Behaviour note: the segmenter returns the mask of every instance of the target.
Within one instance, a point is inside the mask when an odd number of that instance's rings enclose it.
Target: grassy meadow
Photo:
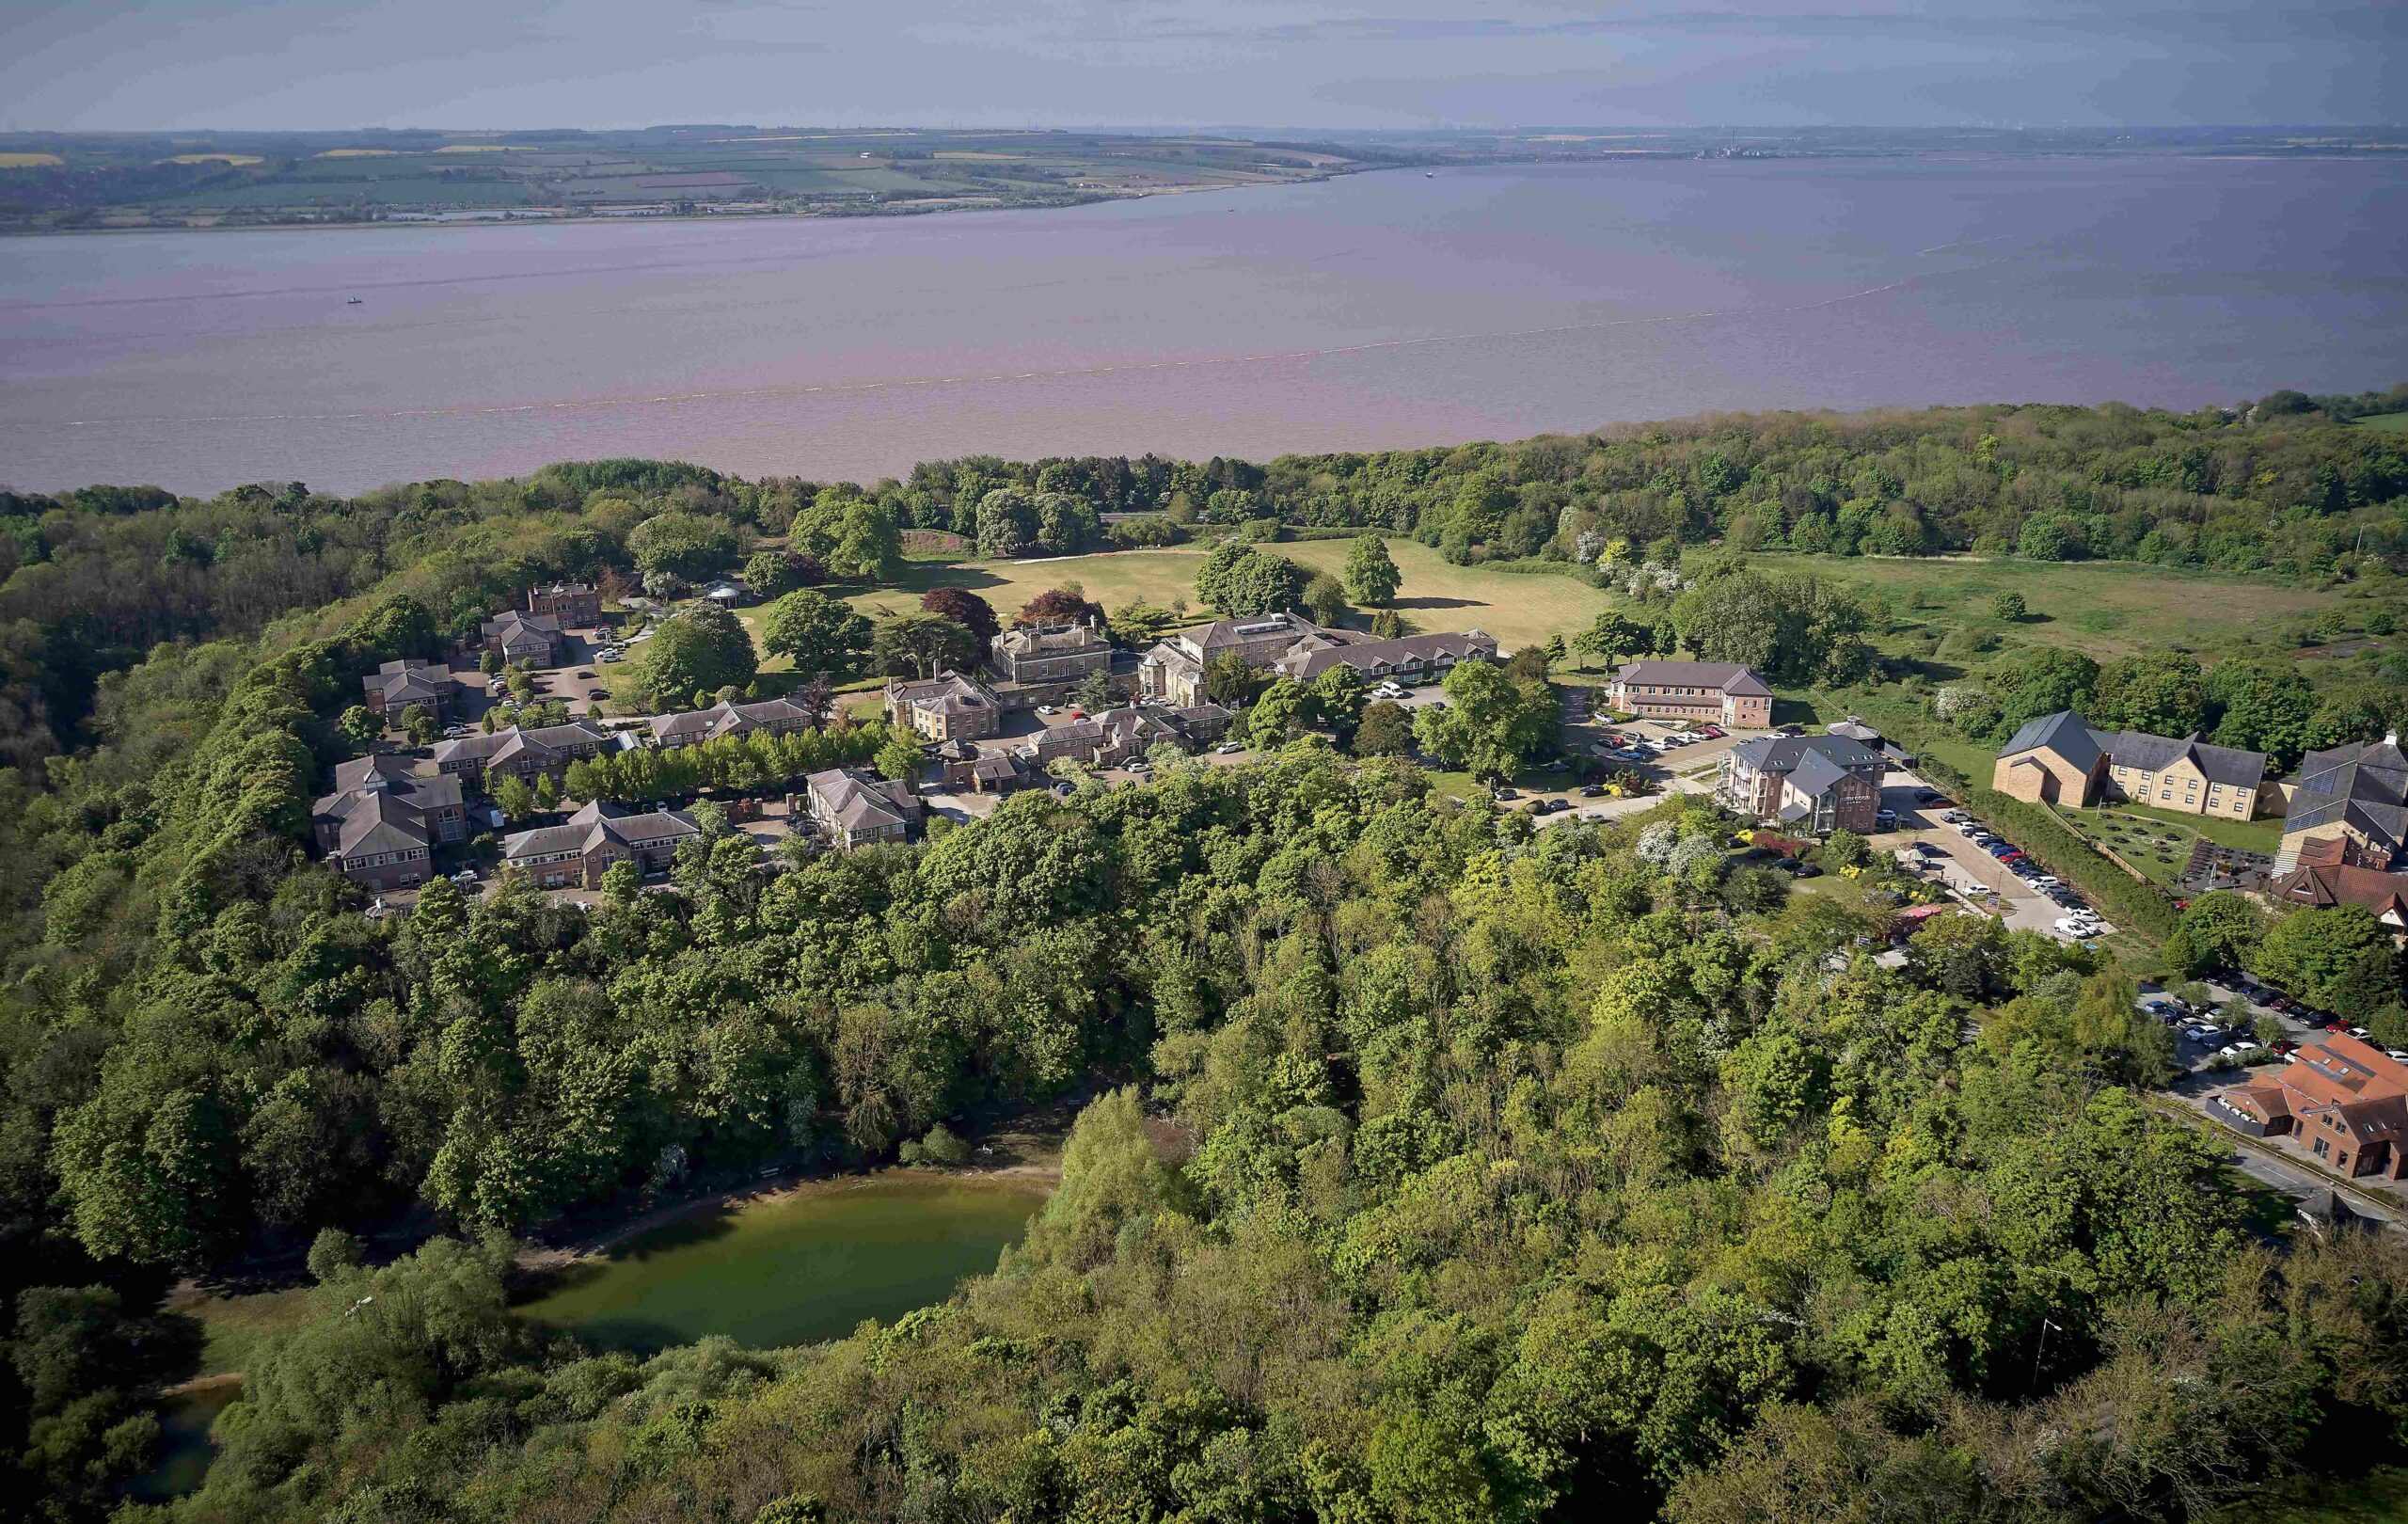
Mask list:
[[[2198,649],[2262,624],[2308,611],[2331,602],[2331,595],[2273,583],[2126,563],[2038,563],[2006,559],[1944,558],[1846,558],[1782,553],[1756,557],[1758,568],[1771,574],[1804,572],[1886,595],[1897,621],[1946,627],[1989,627],[2029,643],[2069,646],[2102,661],[2131,652],[2173,643]],[[2011,591],[2024,597],[2028,617],[2010,627],[1989,609],[1994,595]]]
[[[1121,551],[1028,561],[930,561],[911,563],[898,585],[848,593],[853,606],[875,619],[916,609],[919,595],[935,586],[959,586],[983,596],[1006,619],[1039,593],[1075,582],[1088,598],[1113,608],[1138,601],[1166,608],[1182,598],[1198,620],[1211,616],[1197,605],[1194,584],[1207,548],[1191,545],[1157,550]],[[1430,548],[1409,540],[1392,537],[1387,544],[1404,579],[1395,606],[1419,631],[1485,630],[1509,648],[1584,627],[1609,601],[1608,595],[1566,574],[1509,572],[1450,565]],[[1341,572],[1350,546],[1345,538],[1277,544],[1269,548],[1311,571]],[[758,619],[758,608],[745,611],[748,625]]]

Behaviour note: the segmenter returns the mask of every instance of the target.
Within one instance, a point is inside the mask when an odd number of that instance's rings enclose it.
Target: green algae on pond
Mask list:
[[[846,1336],[866,1318],[886,1321],[946,1298],[961,1279],[992,1270],[1002,1248],[1020,1240],[1027,1219],[1042,1204],[1049,1187],[1029,1179],[923,1175],[895,1171],[861,1180],[828,1183],[774,1198],[681,1218],[563,1270],[523,1315],[573,1332],[590,1346],[646,1354],[718,1333],[752,1348],[778,1347]]]
[[[210,1432],[217,1416],[242,1394],[240,1378],[219,1377],[171,1392],[162,1404],[160,1447],[153,1468],[129,1484],[129,1495],[139,1500],[161,1501],[191,1493],[200,1486],[216,1450]]]

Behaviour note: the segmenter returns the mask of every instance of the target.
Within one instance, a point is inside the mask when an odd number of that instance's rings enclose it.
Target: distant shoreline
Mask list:
[[[1121,189],[1072,191],[1056,198],[1017,200],[965,197],[891,202],[833,201],[772,210],[707,210],[611,214],[562,205],[498,209],[499,215],[473,215],[470,208],[402,209],[393,214],[364,220],[224,221],[132,226],[38,226],[0,223],[0,238],[282,231],[345,231],[420,228],[448,230],[467,228],[795,220],[861,221],[977,213],[1039,213],[1191,194],[1281,188],[1365,174],[1513,167],[1560,169],[1674,163],[1902,163],[2099,162],[2108,160],[2178,160],[2206,163],[2408,162],[2408,144],[2282,148],[2268,146],[2089,149],[2068,146],[2020,150],[1977,146],[1921,147],[1878,151],[1796,146],[1724,156],[1676,148],[1637,148],[1576,157],[1495,152],[1432,154],[1376,162],[1350,160],[1275,179],[1223,183],[1205,181]]]

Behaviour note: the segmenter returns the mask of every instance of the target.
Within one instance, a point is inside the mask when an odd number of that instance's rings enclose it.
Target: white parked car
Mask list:
[[[1235,754],[1245,751],[1244,743],[1236,741],[1228,741],[1214,747],[1213,751],[1215,754]]]
[[[1056,706],[1050,705],[1038,705],[1037,711],[1039,715],[1050,716],[1057,712]]]

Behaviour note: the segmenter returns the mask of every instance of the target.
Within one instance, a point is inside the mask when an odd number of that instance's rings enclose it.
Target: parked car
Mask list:
[[[1037,712],[1042,716],[1052,716],[1057,712],[1056,706],[1041,704],[1037,708]]]
[[[1228,741],[1213,747],[1214,754],[1235,754],[1245,751],[1244,743],[1236,741]]]
[[[1582,798],[1595,798],[1602,797],[1604,793],[1603,786],[1592,783],[1581,786],[1578,791]]]
[[[1500,786],[1495,791],[1495,798],[1501,801],[1512,801],[1521,798],[1517,790],[1508,786]]]
[[[1710,739],[1718,739],[1726,738],[1727,732],[1718,726],[1709,724],[1702,727],[1698,733],[1702,738]]]
[[[1897,823],[1897,816],[1894,810],[1881,809],[1877,812],[1876,818],[1877,828],[1882,830],[1893,829]]]
[[[1823,871],[1819,865],[1810,863],[1799,865],[1794,871],[1794,877],[1800,879],[1809,879],[1821,876]]]
[[[595,675],[592,670],[580,669],[574,675],[580,679],[594,679]]]
[[[596,659],[603,663],[615,663],[624,659],[624,653],[616,651],[604,651]]]

